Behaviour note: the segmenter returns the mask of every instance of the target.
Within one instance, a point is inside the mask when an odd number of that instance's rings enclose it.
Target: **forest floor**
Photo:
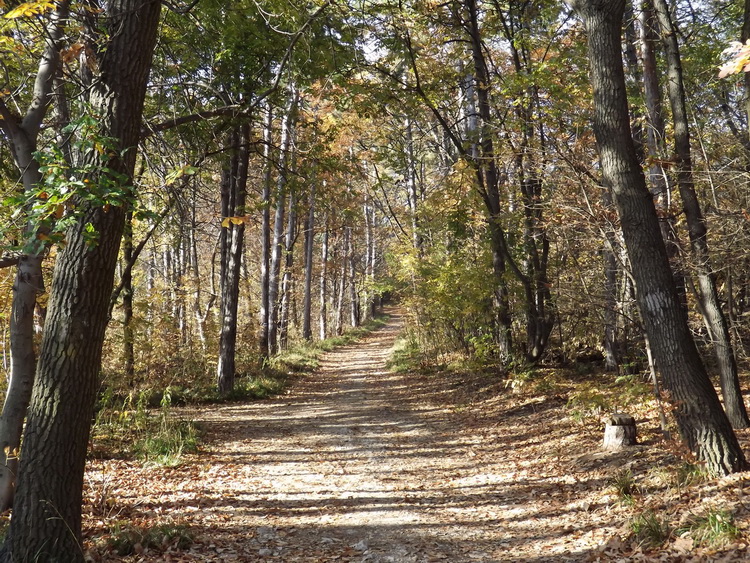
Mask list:
[[[547,392],[513,391],[500,378],[483,376],[459,380],[449,374],[406,374],[390,372],[385,366],[403,321],[396,310],[385,327],[356,343],[325,354],[318,372],[296,378],[284,395],[247,404],[226,404],[175,411],[199,423],[203,433],[200,453],[185,456],[181,465],[167,469],[124,460],[91,460],[88,465],[84,522],[87,556],[91,561],[371,562],[375,563],[619,561],[747,561],[750,557],[748,546],[750,473],[714,480],[699,477],[659,440],[654,413],[637,413],[640,445],[617,452],[601,452],[601,426],[572,418],[563,386],[548,386]],[[110,545],[120,529],[163,529],[164,543],[156,547],[136,544],[132,555],[114,555]],[[732,520],[737,529],[723,537],[701,535],[700,516],[715,515],[713,528]],[[649,546],[650,526],[658,536]],[[179,542],[183,531],[192,541]],[[747,432],[740,437],[747,447]]]

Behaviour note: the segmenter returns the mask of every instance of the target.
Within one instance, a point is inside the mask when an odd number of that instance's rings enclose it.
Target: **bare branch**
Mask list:
[[[23,119],[21,126],[30,138],[35,138],[41,126],[52,98],[53,81],[58,69],[60,58],[60,42],[63,36],[63,30],[68,18],[70,0],[60,0],[50,16],[49,32],[45,42],[45,49],[40,61],[33,89],[33,96],[25,117]]]
[[[15,266],[19,263],[19,256],[7,256],[5,257],[0,257],[0,269]]]

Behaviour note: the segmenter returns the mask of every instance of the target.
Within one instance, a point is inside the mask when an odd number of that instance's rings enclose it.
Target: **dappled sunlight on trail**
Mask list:
[[[296,381],[288,395],[254,403],[208,407],[191,413],[204,427],[204,451],[178,468],[143,468],[124,462],[109,463],[107,476],[94,461],[89,471],[94,489],[109,481],[121,511],[140,514],[145,521],[168,518],[187,526],[195,535],[195,543],[185,551],[133,560],[421,563],[426,562],[595,561],[605,544],[623,530],[624,520],[609,492],[610,475],[627,460],[619,453],[595,453],[599,438],[571,431],[569,420],[555,413],[560,401],[535,402],[504,399],[505,390],[501,380],[486,378],[479,383],[487,387],[481,409],[442,395],[456,386],[438,377],[392,374],[384,367],[402,323],[396,310],[385,327],[360,342],[326,354],[318,371]],[[149,483],[140,493],[117,488],[117,484],[129,480]],[[628,456],[647,454],[636,448]]]

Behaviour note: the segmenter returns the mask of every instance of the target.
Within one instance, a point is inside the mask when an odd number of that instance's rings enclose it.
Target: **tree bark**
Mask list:
[[[243,125],[230,135],[234,154],[230,158],[228,169],[223,170],[222,179],[222,220],[230,219],[227,226],[222,225],[220,290],[221,296],[221,322],[217,371],[217,389],[221,395],[226,396],[234,390],[236,346],[241,270],[245,227],[244,220],[249,158],[249,125]]]
[[[359,293],[357,289],[357,280],[356,263],[354,251],[354,239],[352,227],[346,227],[348,230],[348,245],[347,249],[348,261],[349,294],[350,300],[350,325],[355,328],[360,325],[360,304]]]
[[[84,562],[81,546],[81,507],[84,467],[95,398],[98,390],[102,348],[115,269],[125,218],[125,206],[100,207],[86,206],[79,220],[67,233],[66,245],[58,257],[54,272],[48,312],[26,428],[13,517],[3,551],[3,561],[29,561]],[[106,11],[106,50],[100,60],[99,76],[92,86],[89,101],[93,114],[101,117],[101,134],[118,140],[120,152],[87,155],[101,171],[105,167],[132,179],[139,136],[146,84],[156,39],[161,3],[151,0],[111,0]],[[87,230],[89,223],[99,235],[94,245]],[[102,180],[103,171],[89,178],[95,185]]]
[[[321,245],[320,274],[319,309],[319,339],[324,341],[327,337],[327,315],[328,317],[327,309],[328,291],[327,282],[329,235],[328,214],[326,213],[323,220],[324,227]]]
[[[281,296],[280,311],[278,327],[278,339],[279,349],[286,349],[288,342],[288,333],[290,312],[293,288],[294,245],[296,240],[297,218],[297,203],[296,190],[293,189],[290,193],[286,233],[284,239],[284,266],[281,287]]]
[[[674,144],[676,164],[677,182],[683,205],[699,287],[699,296],[702,305],[701,310],[709,330],[718,364],[725,411],[734,428],[747,428],[750,423],[742,396],[736,362],[729,332],[729,327],[720,302],[715,277],[710,261],[706,224],[694,186],[689,124],[687,113],[681,60],[675,27],[666,0],[653,0],[660,27],[666,55],[668,80],[667,84],[674,125]]]
[[[10,324],[10,339],[11,361],[10,378],[0,420],[0,511],[6,510],[12,505],[18,471],[18,460],[24,421],[31,396],[36,367],[36,351],[34,345],[34,314],[37,296],[44,291],[42,265],[45,249],[35,240],[36,248],[22,255],[18,260],[13,288]],[[54,79],[58,70],[62,38],[68,15],[69,1],[58,2],[47,24],[45,47],[34,83],[33,98],[23,118],[12,114],[0,98],[0,126],[9,142],[12,156],[21,176],[24,193],[31,195],[41,179],[39,165],[35,157],[39,132],[52,100]],[[27,239],[36,239],[37,225],[28,224],[23,235]]]
[[[123,261],[125,265],[121,276],[123,317],[122,321],[123,325],[123,361],[124,365],[123,369],[128,382],[132,383],[135,378],[135,367],[134,332],[132,324],[133,314],[133,297],[132,268],[126,267],[133,261],[133,236],[132,211],[127,211],[123,239]]]
[[[571,3],[578,12],[586,26],[592,86],[594,90],[594,129],[605,178],[612,187],[636,286],[636,295],[644,326],[653,350],[654,356],[673,405],[678,429],[687,446],[706,464],[708,470],[715,474],[725,474],[746,469],[747,465],[741,448],[711,384],[689,330],[677,294],[653,201],[647,188],[632,138],[621,51],[621,36],[625,0],[576,0]]]
[[[260,354],[263,359],[268,358],[270,351],[269,345],[270,317],[270,304],[269,300],[270,274],[269,266],[271,241],[270,224],[271,191],[272,181],[272,152],[271,148],[272,142],[273,111],[271,105],[268,104],[264,129],[264,167],[262,201],[261,231],[260,282],[261,294],[259,315],[260,319],[260,329],[259,340]]]
[[[302,338],[308,341],[312,339],[311,317],[312,297],[313,257],[314,238],[315,204],[315,183],[311,185],[308,201],[308,214],[305,226],[304,255],[305,255],[304,270],[303,311]]]
[[[282,120],[281,131],[281,141],[279,163],[279,175],[277,180],[274,222],[271,251],[268,286],[268,345],[270,353],[276,353],[278,349],[279,305],[278,300],[284,240],[284,224],[287,190],[287,179],[294,124],[296,119],[297,97],[297,91],[292,86],[285,114]]]

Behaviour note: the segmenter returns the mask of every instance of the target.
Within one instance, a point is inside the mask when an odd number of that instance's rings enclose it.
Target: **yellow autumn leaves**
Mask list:
[[[23,17],[31,17],[43,14],[56,8],[53,2],[41,0],[43,1],[25,2],[6,13],[3,17],[7,19],[15,19]],[[5,9],[5,4],[4,0],[0,0],[0,9]]]
[[[743,72],[750,72],[750,39],[744,44],[738,41],[734,41],[730,43],[730,47],[723,52],[724,57],[728,55],[729,59],[725,64],[720,67],[719,78],[722,78]]]

